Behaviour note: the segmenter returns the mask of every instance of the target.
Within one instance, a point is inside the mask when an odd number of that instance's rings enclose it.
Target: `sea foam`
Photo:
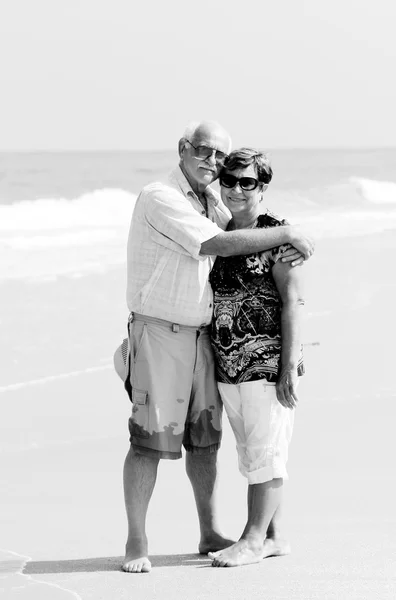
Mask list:
[[[103,189],[84,194],[77,198],[70,200],[61,198],[55,199],[40,199],[32,201],[23,201],[8,205],[0,205],[0,232],[25,232],[52,231],[80,228],[91,228],[129,225],[136,197],[137,196],[121,189]]]
[[[33,201],[23,201],[8,205],[0,205],[0,280],[19,279],[34,281],[50,281],[56,279],[59,275],[78,276],[105,271],[112,266],[124,264],[126,257],[126,243],[131,217],[136,199],[136,195],[120,189],[102,189],[81,195],[75,199],[40,199]]]

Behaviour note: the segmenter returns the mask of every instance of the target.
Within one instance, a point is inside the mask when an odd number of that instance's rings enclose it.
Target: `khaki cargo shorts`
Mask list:
[[[220,447],[222,406],[215,378],[214,359],[210,342],[209,328],[185,326],[133,313],[130,318],[129,327],[129,343],[126,355],[125,387],[132,402],[132,412],[129,422],[130,442],[136,452],[149,456],[172,459],[180,458],[182,444],[187,451],[199,454],[210,454]]]

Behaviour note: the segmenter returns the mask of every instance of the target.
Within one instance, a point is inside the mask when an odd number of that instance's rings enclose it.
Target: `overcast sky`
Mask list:
[[[187,122],[204,118],[216,119],[229,129],[235,145],[255,145],[268,147],[396,146],[396,0],[221,0],[35,0],[0,0],[0,149],[173,149]]]

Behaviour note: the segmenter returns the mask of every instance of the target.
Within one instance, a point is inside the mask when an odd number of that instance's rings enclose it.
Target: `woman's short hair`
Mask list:
[[[241,148],[231,152],[221,171],[223,172],[227,172],[247,167],[254,163],[258,178],[261,183],[269,184],[272,178],[273,174],[269,159],[265,152],[252,148]]]

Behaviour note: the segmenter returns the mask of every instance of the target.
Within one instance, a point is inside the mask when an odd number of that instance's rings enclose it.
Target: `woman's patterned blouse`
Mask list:
[[[218,257],[210,274],[210,281],[214,296],[214,310],[211,329],[212,343],[215,352],[217,381],[225,383],[234,384],[263,379],[269,382],[276,382],[280,369],[281,347],[281,313],[282,303],[272,275],[272,268],[288,246],[281,246],[264,252],[244,256]],[[259,216],[255,228],[264,228],[287,225],[287,221],[281,219],[268,212]],[[304,371],[301,352],[298,368],[298,375],[302,375]]]

